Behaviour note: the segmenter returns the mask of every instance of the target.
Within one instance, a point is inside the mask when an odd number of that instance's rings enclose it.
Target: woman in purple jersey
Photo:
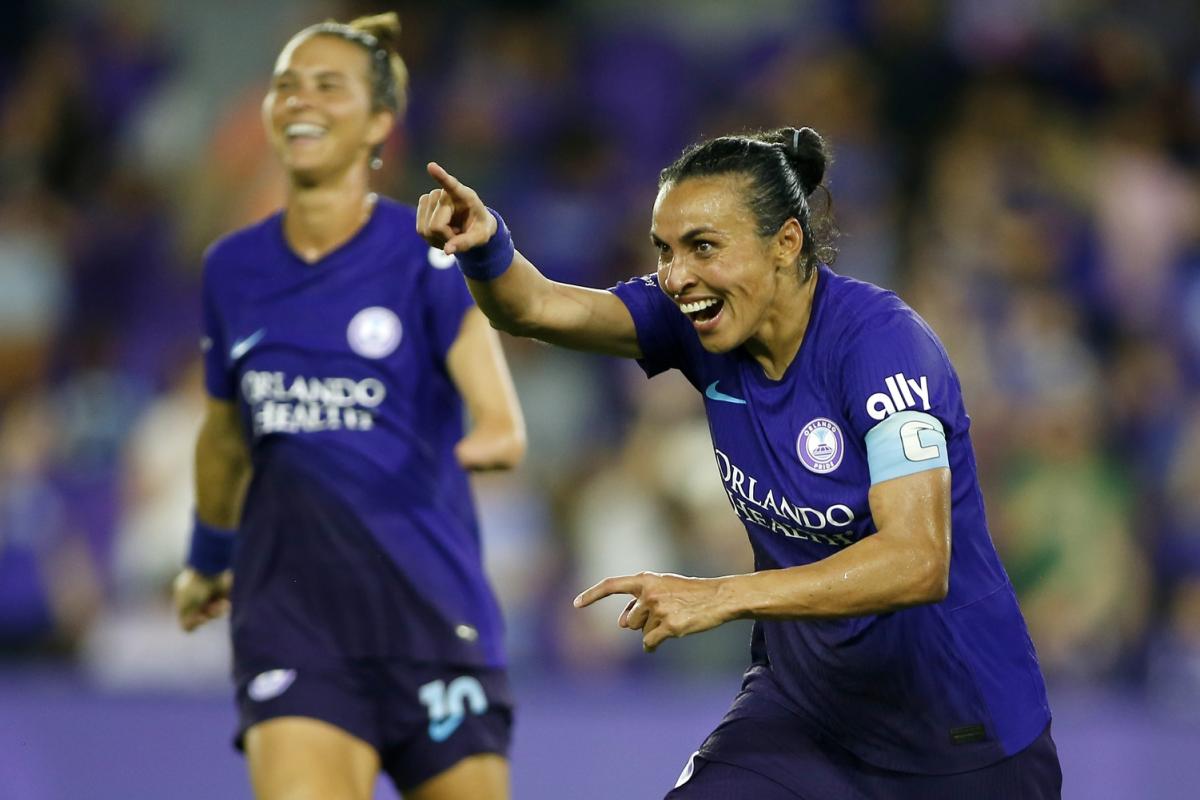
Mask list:
[[[369,192],[370,167],[403,111],[408,75],[396,49],[400,20],[388,14],[305,28],[279,54],[262,112],[267,135],[289,178],[284,212],[223,239],[206,257],[206,314],[213,320],[259,319],[242,332],[208,321],[206,368],[210,399],[197,445],[196,526],[187,566],[175,581],[175,602],[182,627],[189,631],[230,610],[232,588],[235,670],[253,654],[259,674],[239,678],[240,744],[244,747],[255,795],[260,798],[370,798],[380,770],[386,771],[408,799],[451,800],[507,797],[510,711],[488,682],[503,683],[499,657],[478,657],[489,677],[437,678],[436,663],[360,657],[374,645],[399,641],[392,631],[445,631],[447,652],[467,652],[486,633],[471,625],[414,622],[403,615],[423,604],[374,539],[363,507],[380,507],[403,535],[407,509],[392,497],[420,480],[467,489],[462,470],[510,469],[523,457],[523,420],[497,337],[461,283],[410,229],[380,220],[411,219],[411,210]],[[444,546],[465,562],[471,581],[482,581],[470,501],[458,494],[428,516],[467,535]],[[433,287],[450,299],[359,297],[365,284],[400,277],[390,270],[409,270],[414,287]],[[415,396],[441,418],[389,419],[387,402]],[[387,437],[402,434],[414,453],[399,475],[384,471],[397,448]],[[355,653],[329,652],[326,642],[345,642],[357,623]],[[289,669],[298,657],[323,665],[321,670]],[[461,439],[462,404],[463,399],[473,425]],[[451,438],[432,439],[429,431],[450,431]],[[250,633],[239,642],[239,618]],[[283,378],[297,363],[304,374]],[[463,575],[461,561],[445,569]]]
[[[828,228],[810,209],[808,199],[821,185],[828,159],[825,143],[814,130],[786,128],[762,134],[720,137],[692,147],[661,174],[650,234],[658,253],[658,273],[602,291],[551,282],[514,249],[504,222],[471,190],[435,163],[427,168],[440,187],[420,198],[417,229],[430,244],[456,256],[479,306],[500,330],[578,349],[638,359],[649,374],[678,367],[704,396],[722,480],[755,550],[756,572],[713,579],[646,573],[606,578],[576,597],[577,608],[613,594],[632,595],[617,623],[641,632],[645,649],[740,618],[756,619],[753,665],[729,714],[688,765],[670,798],[1055,798],[1062,784],[1042,680],[1013,593],[986,532],[957,381],[933,332],[893,295],[828,270]]]

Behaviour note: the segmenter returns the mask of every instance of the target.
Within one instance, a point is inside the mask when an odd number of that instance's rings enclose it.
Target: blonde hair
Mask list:
[[[372,104],[374,110],[389,110],[398,116],[403,114],[406,105],[408,84],[408,70],[398,50],[401,28],[399,17],[394,11],[381,14],[359,17],[348,23],[342,23],[332,20],[316,24],[302,30],[297,36],[332,35],[359,45],[368,52],[371,72]]]

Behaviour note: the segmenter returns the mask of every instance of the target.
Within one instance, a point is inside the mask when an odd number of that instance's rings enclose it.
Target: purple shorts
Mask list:
[[[665,796],[670,800],[731,800],[752,797],[756,800],[994,800],[1058,800],[1061,795],[1062,774],[1049,726],[1025,749],[1005,759],[974,771],[945,775],[931,775],[893,771],[871,765],[828,738],[818,735],[781,704],[768,668],[755,665],[747,672],[742,691],[725,717],[686,766],[675,788]]]
[[[346,661],[339,669],[311,669],[276,666],[238,676],[239,729],[234,743],[241,748],[246,730],[257,723],[282,716],[303,716],[328,722],[367,742],[380,753],[382,769],[401,791],[413,788],[469,756],[482,753],[507,754],[511,738],[512,704],[507,678],[502,670],[469,669],[381,660]]]

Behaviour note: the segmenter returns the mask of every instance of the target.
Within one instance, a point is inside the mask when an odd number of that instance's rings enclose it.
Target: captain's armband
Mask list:
[[[865,437],[871,485],[927,470],[949,466],[946,437],[943,425],[935,416],[918,411],[907,410],[890,415],[870,430]]]

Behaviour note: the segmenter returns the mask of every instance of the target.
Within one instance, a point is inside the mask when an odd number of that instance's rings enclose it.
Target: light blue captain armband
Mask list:
[[[865,438],[871,485],[935,468],[949,466],[947,446],[943,424],[938,419],[924,412],[908,410],[890,415],[868,432]]]

